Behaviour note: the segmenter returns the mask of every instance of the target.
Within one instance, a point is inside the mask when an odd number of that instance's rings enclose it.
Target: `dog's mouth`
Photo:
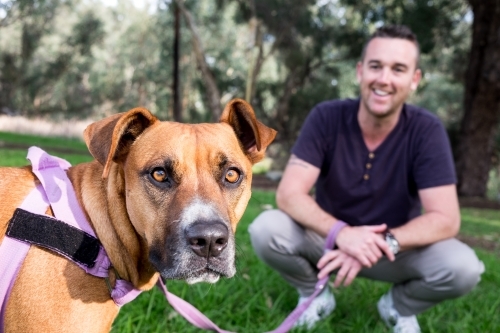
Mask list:
[[[233,277],[236,271],[233,260],[224,256],[223,258],[212,258],[209,260],[188,253],[183,255],[181,255],[173,260],[161,261],[155,260],[155,257],[150,257],[150,261],[163,278],[168,279],[185,280],[188,284],[192,284],[200,282],[215,283],[222,277]]]
[[[213,270],[208,267],[205,268],[194,272],[189,273],[184,279],[189,284],[193,284],[201,282],[214,283],[216,283],[223,274],[220,272]]]
[[[165,270],[161,273],[162,277],[166,279],[172,279],[185,280],[189,284],[193,284],[201,282],[211,283],[215,283],[222,277],[230,277],[232,274],[225,272],[207,266],[200,269],[195,270],[185,271],[180,274],[174,275],[170,272]]]

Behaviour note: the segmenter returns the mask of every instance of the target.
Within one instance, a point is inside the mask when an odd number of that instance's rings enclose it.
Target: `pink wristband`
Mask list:
[[[326,239],[325,245],[325,249],[333,249],[335,245],[337,236],[340,231],[345,227],[349,225],[348,224],[340,220],[338,220],[332,227],[329,231],[329,232]]]

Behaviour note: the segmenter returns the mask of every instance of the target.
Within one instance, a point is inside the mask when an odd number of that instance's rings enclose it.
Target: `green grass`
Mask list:
[[[201,284],[190,286],[181,281],[168,281],[168,287],[170,291],[195,305],[223,329],[242,333],[253,332],[265,332],[276,328],[295,307],[298,295],[294,289],[289,286],[273,271],[258,260],[251,247],[247,230],[249,224],[262,210],[265,205],[274,205],[274,192],[254,191],[248,207],[236,231],[237,249],[237,275],[231,279],[224,279],[213,285]],[[486,270],[479,285],[469,294],[461,298],[440,304],[419,316],[419,321],[424,332],[500,332],[500,299],[498,292],[500,284],[500,253],[487,251],[476,248],[477,254],[485,264]],[[317,325],[310,332],[322,333],[329,332],[388,332],[378,316],[375,304],[380,296],[390,288],[389,284],[371,281],[360,278],[355,280],[351,286],[334,290],[337,302],[337,307],[333,314]],[[113,326],[112,333],[155,332],[187,333],[204,332],[193,327],[175,312],[157,289],[139,295],[135,301],[124,306]],[[465,208],[462,211],[462,233],[500,243],[500,211]],[[84,143],[63,139],[53,139],[13,135],[0,133],[0,141],[16,142],[20,144],[35,144],[41,146],[50,152],[72,147],[80,147],[77,154],[57,154],[74,164],[91,158],[85,151]],[[4,149],[0,148],[0,165],[9,165],[16,166],[25,164],[26,149]]]
[[[461,210],[462,216],[462,225],[461,232],[465,234],[474,235],[486,236],[488,238],[492,238],[496,237],[500,241],[500,211],[494,210],[489,210],[485,209],[481,210],[468,208],[464,208]]]
[[[236,277],[220,281],[214,285],[202,284],[191,286],[179,281],[169,281],[168,286],[170,291],[195,305],[223,329],[240,332],[265,332],[276,328],[295,307],[298,296],[294,289],[287,285],[276,273],[260,262],[254,254],[250,244],[247,229],[252,220],[260,213],[264,204],[274,205],[274,192],[254,191],[247,210],[240,223],[236,234],[238,246],[237,261],[238,272]],[[486,270],[479,285],[469,294],[461,298],[443,303],[420,315],[419,321],[424,332],[500,332],[500,299],[497,294],[500,283],[500,259],[498,254],[476,249],[477,254],[485,264]],[[381,295],[389,289],[389,284],[358,278],[351,286],[334,290],[338,307],[328,319],[315,326],[310,332],[389,332],[379,318],[375,305]],[[173,311],[164,298],[156,289],[143,294],[136,300],[123,308],[113,326],[113,332],[204,332],[193,327]],[[490,224],[499,223],[495,218],[500,213],[493,211],[470,209],[463,209],[464,227],[470,235],[481,236],[472,227],[479,225],[490,230]]]
[[[0,132],[0,141],[22,145],[32,146],[33,145],[55,149],[70,149],[79,152],[84,153],[88,152],[87,148],[84,142],[80,140],[72,138],[45,137],[23,134],[12,133],[6,132]]]
[[[45,150],[49,153],[58,156],[67,160],[72,164],[76,164],[91,161],[92,158],[84,142],[76,139],[44,137],[11,133],[4,132],[0,132],[0,166],[19,166],[29,164],[29,161],[26,160],[27,150],[30,146],[37,146]]]

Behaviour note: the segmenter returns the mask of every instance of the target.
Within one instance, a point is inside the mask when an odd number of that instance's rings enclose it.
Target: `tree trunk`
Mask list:
[[[468,0],[473,10],[474,16],[472,42],[469,64],[466,74],[466,82],[464,104],[464,116],[462,121],[457,152],[458,195],[470,197],[484,197],[486,193],[489,172],[491,168],[494,141],[499,124],[500,102],[500,46],[500,6],[500,0]]]
[[[248,55],[250,62],[248,69],[246,85],[245,98],[246,102],[252,103],[255,92],[256,80],[262,66],[264,58],[263,55],[263,38],[261,30],[260,23],[255,17],[251,17],[249,24],[250,28],[253,38],[252,45],[248,52]],[[257,48],[257,55],[256,53]]]
[[[177,4],[184,16],[187,24],[191,32],[194,51],[196,56],[197,62],[202,74],[203,81],[207,90],[207,96],[209,103],[210,111],[212,115],[212,120],[217,122],[222,113],[222,109],[220,101],[221,99],[219,90],[213,74],[208,65],[205,59],[205,54],[200,37],[199,38],[198,30],[190,12],[186,9],[182,0],[174,0]]]
[[[180,51],[179,53],[180,30],[180,13],[179,6],[174,2],[174,34],[173,57],[173,82],[172,86],[173,96],[173,117],[174,121],[178,122],[182,122],[182,106],[180,102],[180,95],[179,72],[179,59]]]
[[[15,56],[9,53],[5,53],[0,60],[0,113],[9,113],[14,111],[12,98],[17,85],[18,80],[19,76],[19,71],[15,64]]]

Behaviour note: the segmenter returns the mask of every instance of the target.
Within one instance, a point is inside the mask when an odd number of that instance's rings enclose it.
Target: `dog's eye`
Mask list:
[[[226,171],[225,179],[226,181],[233,184],[237,182],[240,178],[240,173],[238,170],[234,169],[230,169]]]
[[[151,175],[155,181],[159,182],[163,182],[167,180],[167,175],[166,171],[162,168],[156,168],[152,171]]]

